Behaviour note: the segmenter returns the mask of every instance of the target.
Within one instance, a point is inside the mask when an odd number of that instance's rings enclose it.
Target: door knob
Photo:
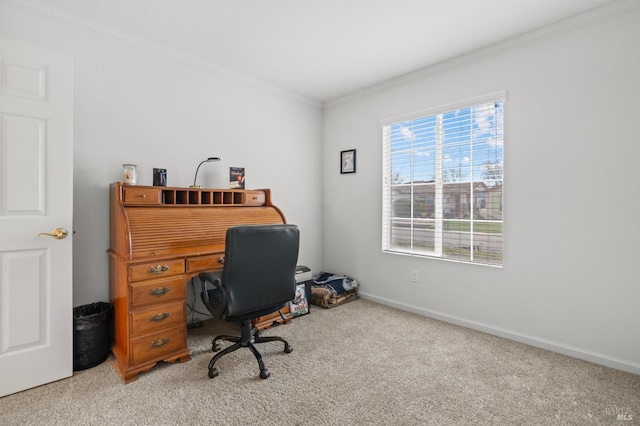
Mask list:
[[[64,239],[68,235],[68,231],[66,229],[62,228],[57,228],[52,231],[52,233],[44,233],[42,232],[37,234],[38,237],[44,235],[53,237],[57,239]]]

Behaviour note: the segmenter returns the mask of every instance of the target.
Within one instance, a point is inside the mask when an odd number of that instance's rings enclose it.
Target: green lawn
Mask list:
[[[475,222],[473,228],[474,232],[489,233],[502,233],[502,223],[496,222]],[[454,231],[469,232],[470,230],[470,222],[464,222],[452,221],[444,220],[444,230]]]
[[[474,232],[499,234],[502,233],[502,222],[474,222]],[[443,223],[443,230],[448,231],[470,232],[471,226],[470,222],[466,221],[444,220]],[[433,221],[425,222],[417,220],[415,224],[415,228],[430,229],[435,229],[435,224]],[[410,227],[409,223],[405,222],[404,224],[395,226]]]

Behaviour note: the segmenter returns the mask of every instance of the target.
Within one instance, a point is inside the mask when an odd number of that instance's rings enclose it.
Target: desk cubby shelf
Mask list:
[[[122,198],[125,205],[191,206],[261,206],[268,203],[267,196],[268,191],[262,190],[232,190],[201,188],[189,188],[122,185]]]
[[[162,204],[170,204],[209,205],[241,205],[245,204],[244,196],[244,192],[217,190],[189,189],[168,189],[162,191]]]

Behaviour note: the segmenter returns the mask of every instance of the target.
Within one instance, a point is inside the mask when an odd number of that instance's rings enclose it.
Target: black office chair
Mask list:
[[[261,355],[253,344],[258,343],[280,341],[284,343],[284,352],[289,353],[293,350],[285,339],[275,336],[260,336],[257,328],[252,325],[252,319],[274,312],[282,308],[295,297],[296,280],[295,275],[299,246],[299,231],[297,225],[251,225],[231,227],[227,231],[224,264],[221,275],[209,272],[199,274],[202,288],[201,295],[204,304],[212,315],[224,318],[228,321],[239,322],[241,326],[241,337],[222,335],[216,336],[212,342],[212,351],[217,352],[220,348],[218,341],[223,340],[235,343],[215,355],[209,363],[209,378],[218,376],[218,371],[214,365],[221,357],[242,347],[248,347],[257,359],[262,380],[268,378],[270,374],[263,363]]]

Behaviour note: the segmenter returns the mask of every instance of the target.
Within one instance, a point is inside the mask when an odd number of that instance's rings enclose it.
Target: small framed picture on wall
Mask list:
[[[340,165],[341,174],[352,173],[356,173],[356,150],[354,149],[347,150],[341,151],[340,160],[341,167]]]

